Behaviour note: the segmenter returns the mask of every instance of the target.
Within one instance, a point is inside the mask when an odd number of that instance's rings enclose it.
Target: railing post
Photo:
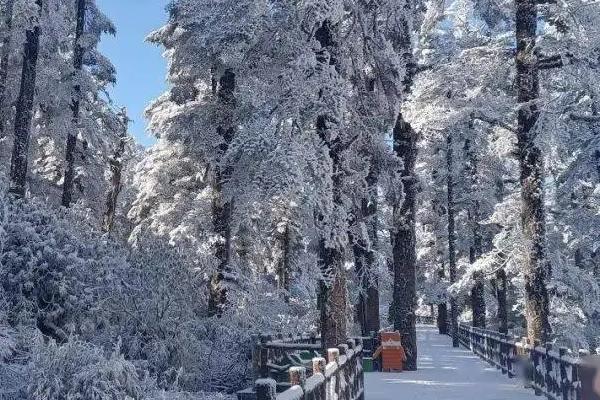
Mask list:
[[[329,363],[336,362],[334,363],[339,363],[340,350],[337,348],[329,348],[327,351],[327,360]]]
[[[268,378],[268,348],[264,345],[269,341],[269,337],[260,335],[260,342],[258,346],[258,378]]]
[[[303,388],[304,389],[306,381],[306,368],[304,367],[291,367],[289,370],[289,380],[291,385],[297,385]]]
[[[272,379],[266,378],[268,379],[260,379],[256,380],[255,384],[256,400],[276,400],[276,381]]]
[[[537,349],[540,344],[540,341],[535,340],[532,345],[532,348],[530,352],[530,357],[532,361],[532,370],[534,387],[534,391],[537,396],[541,395],[540,386],[539,370],[540,362],[540,353],[538,353]]]
[[[569,393],[568,376],[566,367],[566,363],[563,359],[567,356],[568,353],[567,348],[563,347],[559,347],[560,371],[560,391],[562,400],[569,400]]]
[[[544,347],[545,347],[545,376],[544,378],[546,393],[552,394],[556,393],[554,382],[552,375],[553,367],[551,353],[553,347],[552,344],[547,342]]]
[[[319,357],[317,357],[312,359],[313,374],[315,374],[319,373],[325,375],[326,363],[327,363],[325,358]]]

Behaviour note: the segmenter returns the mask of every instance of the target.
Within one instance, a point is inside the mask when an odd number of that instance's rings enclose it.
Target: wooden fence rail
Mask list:
[[[510,377],[519,377],[523,378],[525,385],[534,389],[537,395],[543,395],[552,400],[600,400],[600,393],[594,394],[594,384],[596,376],[600,374],[600,369],[594,364],[576,356],[572,356],[567,348],[556,348],[550,343],[542,345],[538,343],[531,345],[527,340],[493,331],[459,324],[459,339],[462,345],[470,349],[476,354],[499,369]]]
[[[274,340],[268,337],[261,337],[254,353],[253,358],[256,379],[254,387],[238,392],[238,400],[364,400],[363,348],[361,339],[351,339],[335,348],[327,349],[326,360],[321,353],[321,345],[315,337],[298,340],[298,338],[289,338]],[[315,354],[310,360],[306,360],[306,356],[311,353]],[[286,374],[286,382],[281,381]],[[304,353],[302,358],[300,352]]]

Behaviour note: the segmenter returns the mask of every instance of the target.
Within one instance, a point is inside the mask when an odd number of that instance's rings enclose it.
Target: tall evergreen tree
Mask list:
[[[549,317],[549,300],[546,285],[549,272],[549,265],[546,256],[546,225],[544,205],[544,175],[543,156],[536,142],[538,129],[537,124],[540,112],[536,103],[539,98],[539,68],[536,50],[538,19],[537,3],[532,0],[516,0],[516,82],[518,106],[517,140],[521,190],[521,221],[526,248],[524,269],[525,283],[525,311],[527,322],[527,334],[531,341],[545,342],[550,332]]]
[[[10,192],[19,197],[25,197],[28,170],[30,134],[31,122],[33,115],[34,100],[36,83],[37,66],[40,40],[41,28],[38,21],[34,21],[34,26],[30,27],[26,32],[26,40],[24,46],[20,88],[16,106],[16,110],[14,132],[15,135],[12,154],[10,175],[11,179],[11,185]],[[36,0],[36,5],[39,9],[38,17],[40,17],[43,9],[43,0]]]
[[[75,152],[80,121],[81,95],[82,95],[80,79],[83,65],[84,49],[82,43],[85,25],[86,7],[86,0],[76,0],[76,25],[73,48],[73,64],[74,74],[73,97],[71,106],[72,112],[72,126],[71,130],[67,136],[65,159],[65,168],[63,182],[63,190],[61,204],[65,207],[69,207],[72,201],[75,172]]]

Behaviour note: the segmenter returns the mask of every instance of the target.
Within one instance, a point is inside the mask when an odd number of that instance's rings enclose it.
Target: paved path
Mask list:
[[[450,338],[444,335],[438,335],[437,328],[426,326],[418,326],[418,346],[419,352],[418,371],[399,373],[369,373],[365,374],[366,395],[364,400],[529,400],[540,399],[534,395],[532,390],[523,388],[518,379],[510,379],[469,351],[463,348],[457,349],[452,347]]]

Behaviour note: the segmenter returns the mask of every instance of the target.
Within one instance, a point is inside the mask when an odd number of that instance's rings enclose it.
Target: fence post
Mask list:
[[[329,363],[336,362],[334,363],[339,363],[340,350],[337,348],[329,348],[327,351],[327,360]]]
[[[545,375],[544,380],[547,393],[552,394],[556,393],[555,386],[553,380],[552,373],[553,369],[552,358],[550,353],[553,347],[552,344],[547,342],[545,345]]]
[[[566,364],[563,358],[567,356],[568,352],[566,347],[559,347],[560,371],[560,389],[562,400],[569,400],[568,377],[566,368]]]
[[[256,400],[276,400],[276,381],[272,379],[266,378],[264,379],[260,379],[256,380],[255,384]]]
[[[313,374],[315,374],[319,373],[325,375],[326,363],[327,363],[325,358],[320,357],[316,357],[312,359]]]
[[[289,376],[290,384],[293,385],[297,385],[303,388],[304,388],[306,381],[306,368],[304,367],[291,367],[289,370]]]
[[[260,338],[260,342],[258,346],[258,378],[268,378],[268,350],[265,345],[269,341],[270,337],[261,335]]]

